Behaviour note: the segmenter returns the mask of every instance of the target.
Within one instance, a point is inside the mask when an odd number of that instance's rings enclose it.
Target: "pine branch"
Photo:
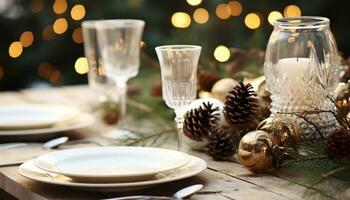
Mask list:
[[[329,158],[325,151],[325,143],[321,139],[316,141],[307,141],[302,143],[298,146],[297,150],[292,151],[290,154],[291,159],[286,161],[282,165],[282,170],[286,172],[298,173],[302,173],[302,180],[293,180],[293,178],[289,178],[287,179],[293,182],[297,182],[299,184],[306,185],[308,189],[305,193],[305,197],[312,197],[332,199],[337,198],[346,188],[350,186],[350,177],[349,162],[342,160],[338,160]]]
[[[322,112],[314,110],[314,111],[295,112],[278,112],[278,114],[291,114],[301,118],[308,123],[314,127],[316,131],[319,135],[321,139],[324,139],[324,137],[321,131],[317,125],[313,122],[311,120],[307,119],[307,116],[313,114],[318,114],[322,113]]]
[[[326,173],[322,174],[322,176],[317,180],[313,183],[312,182],[311,186],[314,186],[320,183],[326,179],[331,177],[340,172],[348,169],[348,167],[341,167],[337,168]]]
[[[158,143],[163,142],[161,143],[165,143],[166,140],[170,138],[170,133],[172,133],[176,132],[176,129],[166,129],[158,131],[152,134],[142,132],[138,132],[133,130],[130,131],[136,134],[129,135],[122,138],[116,140],[112,142],[112,145],[117,145],[136,146],[153,146]]]

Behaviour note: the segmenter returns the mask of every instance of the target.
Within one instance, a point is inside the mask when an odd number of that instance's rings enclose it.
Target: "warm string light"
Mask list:
[[[62,14],[67,10],[68,6],[67,1],[65,0],[55,0],[54,4],[53,5],[53,11],[57,14]]]
[[[291,5],[287,6],[284,10],[284,16],[287,17],[296,17],[301,16],[301,10],[298,6],[294,5]]]
[[[49,79],[50,82],[54,84],[56,84],[60,82],[61,78],[61,72],[58,70],[54,70],[51,75]]]
[[[189,27],[191,23],[191,19],[189,15],[187,13],[181,12],[177,12],[173,14],[171,18],[171,21],[174,27],[181,28],[185,28]]]
[[[272,11],[268,16],[268,21],[272,26],[276,20],[283,17],[281,13],[277,11]]]
[[[60,82],[62,77],[61,73],[58,69],[58,68],[54,66],[47,62],[42,62],[38,67],[38,73],[39,77],[46,79],[50,82],[54,84],[56,84]]]
[[[33,13],[37,13],[41,11],[43,8],[44,4],[43,0],[33,0],[30,6],[30,8]]]
[[[199,8],[195,10],[193,14],[193,17],[194,21],[200,24],[202,24],[206,23],[209,19],[209,14],[207,10],[203,8]]]
[[[4,76],[4,71],[2,66],[0,66],[0,81]]]
[[[216,8],[216,13],[217,17],[224,20],[229,18],[231,15],[231,11],[230,7],[226,4],[219,4]]]
[[[226,46],[220,45],[218,46],[217,46],[214,52],[214,56],[217,61],[221,62],[225,62],[229,60],[230,56],[230,51]]]
[[[246,26],[250,29],[257,29],[261,24],[261,20],[259,16],[257,15],[259,14],[253,13],[248,13],[250,14],[246,15],[244,22]]]
[[[19,57],[22,53],[23,51],[23,47],[21,42],[17,41],[13,42],[12,41],[11,45],[10,45],[8,50],[9,54],[10,57],[15,58]]]
[[[82,29],[79,27],[75,29],[72,34],[72,38],[74,42],[79,44],[83,43]]]
[[[64,18],[59,18],[57,19],[56,19],[53,25],[53,31],[57,34],[62,34],[67,31],[68,27],[68,24],[66,19]]]
[[[50,63],[44,62],[40,64],[39,63],[38,69],[38,73],[39,77],[46,79],[49,79],[51,75],[54,70],[54,68]]]
[[[202,0],[186,0],[189,5],[193,6],[197,6],[201,4],[202,2]]]
[[[20,37],[20,41],[23,47],[27,47],[31,46],[34,40],[34,36],[32,32],[30,31],[26,31],[22,33]]]
[[[43,30],[42,35],[43,39],[47,41],[53,39],[55,35],[53,28],[53,26],[51,25],[47,25]]]
[[[89,71],[88,62],[86,57],[79,57],[76,61],[74,66],[75,70],[78,74],[85,74]]]
[[[242,5],[237,1],[231,1],[226,5],[228,5],[231,11],[231,15],[234,16],[239,16],[242,12]]]
[[[72,19],[77,21],[82,19],[84,18],[86,13],[85,8],[83,5],[79,4],[74,6],[73,7],[71,10],[71,14],[70,12]]]

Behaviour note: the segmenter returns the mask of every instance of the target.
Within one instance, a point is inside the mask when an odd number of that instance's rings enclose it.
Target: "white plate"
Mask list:
[[[56,124],[51,127],[45,128],[32,129],[24,130],[0,130],[0,137],[12,137],[17,136],[22,137],[39,136],[48,136],[54,133],[67,131],[72,130],[74,130],[86,127],[92,124],[95,120],[93,114],[82,113],[78,115],[78,116],[71,120]]]
[[[158,184],[170,182],[183,179],[194,176],[204,171],[207,167],[207,163],[203,160],[197,157],[191,156],[191,161],[182,167],[175,170],[166,172],[160,173],[156,175],[150,180],[137,182],[119,183],[89,183],[75,182],[71,179],[65,176],[44,171],[35,166],[34,160],[30,160],[24,163],[20,166],[18,170],[21,175],[32,180],[44,183],[58,185],[73,187],[78,189],[89,190],[94,190],[104,192],[131,191],[141,189],[154,186]]]
[[[158,173],[175,169],[185,165],[190,161],[190,156],[185,153],[169,149],[145,147],[92,147],[90,148],[80,148],[53,152],[42,155],[35,159],[36,166],[46,171],[64,175],[70,177],[76,181],[89,182],[124,182],[146,180]]]
[[[69,120],[76,116],[80,112],[76,109],[71,107],[55,105],[23,104],[18,105],[8,105],[0,106],[0,130],[15,130],[32,129],[39,128],[48,127],[60,122],[64,121]]]

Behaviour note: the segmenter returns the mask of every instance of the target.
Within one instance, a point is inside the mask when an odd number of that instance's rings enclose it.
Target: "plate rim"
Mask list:
[[[53,133],[61,132],[65,131],[78,129],[83,128],[89,126],[95,122],[95,118],[92,114],[83,112],[79,114],[78,114],[76,118],[80,119],[71,124],[64,125],[60,127],[39,128],[38,129],[18,130],[0,130],[0,137],[17,136],[26,136],[45,135],[49,135]],[[85,120],[80,120],[83,118]]]
[[[155,147],[151,147],[129,146],[104,146],[102,147],[86,147],[70,149],[62,150],[48,153],[41,155],[34,159],[34,164],[39,168],[45,171],[63,175],[68,177],[75,178],[93,178],[97,179],[116,178],[131,178],[143,176],[149,176],[164,172],[170,171],[181,167],[189,163],[192,157],[187,153],[170,149]],[[81,152],[82,149],[87,150],[108,149],[112,149],[116,151],[119,149],[124,149],[124,151],[130,149],[141,149],[146,149],[154,151],[167,151],[164,153],[171,153],[169,152],[175,153],[182,157],[182,161],[178,161],[178,163],[164,169],[160,169],[148,172],[143,172],[122,174],[100,175],[77,174],[73,173],[65,172],[58,170],[53,169],[53,170],[43,166],[40,166],[39,161],[41,157],[48,156],[51,154],[58,154],[64,152]]]
[[[70,110],[70,114],[66,116],[61,116],[53,118],[50,120],[46,120],[42,122],[29,123],[19,124],[1,125],[1,122],[0,124],[0,128],[4,129],[6,129],[2,131],[12,130],[16,130],[18,127],[22,129],[28,127],[30,128],[35,127],[45,127],[53,125],[58,123],[61,121],[65,121],[75,117],[75,116],[79,115],[80,111],[80,110],[72,106],[68,106],[55,104],[42,104],[28,103],[24,103],[22,104],[18,104],[0,105],[0,112],[1,114],[1,109],[5,109],[9,110],[14,109],[28,108],[37,109],[43,111],[48,110],[52,111],[53,110],[60,110],[63,108]]]
[[[204,160],[196,156],[190,155],[191,161],[195,161],[197,166],[196,170],[192,170],[185,173],[181,175],[176,175],[177,173],[172,177],[166,176],[163,178],[155,180],[142,181],[134,182],[122,183],[124,182],[118,183],[92,183],[72,182],[60,181],[49,179],[51,180],[47,180],[34,175],[29,175],[23,170],[23,166],[28,163],[34,161],[34,159],[27,161],[19,166],[17,171],[18,171],[20,175],[33,181],[50,184],[53,185],[57,185],[78,188],[115,188],[121,188],[136,187],[149,186],[172,182],[175,181],[184,179],[195,176],[207,169],[207,162]],[[187,163],[184,167],[190,163]],[[33,162],[34,167],[36,167],[34,164]]]

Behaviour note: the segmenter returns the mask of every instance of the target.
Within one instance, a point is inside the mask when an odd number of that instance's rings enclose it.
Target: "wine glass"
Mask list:
[[[101,56],[98,47],[96,23],[100,20],[90,20],[82,22],[82,30],[84,42],[84,51],[89,65],[88,80],[89,87],[98,95],[99,102],[112,101],[118,100],[115,94],[115,84],[113,79],[107,77],[104,69]]]
[[[184,115],[186,111],[185,107],[191,103],[196,97],[196,87],[197,69],[198,61],[200,56],[201,48],[200,46],[188,45],[168,45],[164,46],[160,46],[155,48],[159,61],[161,69],[162,86],[162,90],[163,98],[165,102],[170,108],[174,109],[176,115],[175,120],[177,124],[178,132],[178,150],[181,150],[182,144],[182,131],[183,127]]]
[[[125,126],[126,104],[127,81],[138,74],[140,63],[140,44],[145,23],[144,21],[132,19],[115,19],[111,20],[101,20],[96,22],[98,44],[100,53],[107,77],[111,78],[115,81],[118,91],[120,107],[120,114],[118,126],[120,128]]]

